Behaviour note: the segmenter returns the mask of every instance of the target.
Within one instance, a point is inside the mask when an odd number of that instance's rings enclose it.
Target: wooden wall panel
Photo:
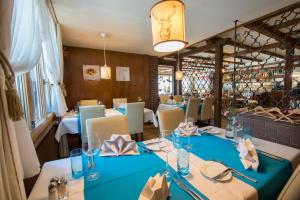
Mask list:
[[[104,65],[103,50],[90,49],[74,47],[64,47],[64,81],[67,93],[66,102],[69,109],[73,108],[80,99],[97,99],[102,101],[106,106],[108,108],[112,107],[112,98],[123,97],[128,98],[128,102],[136,102],[139,96],[146,102],[146,107],[149,107],[150,89],[150,56],[144,55],[126,53],[109,51],[106,52],[108,66],[112,67],[112,79],[108,80],[92,81],[83,81],[82,65]],[[130,67],[130,82],[122,82],[116,81],[116,66],[126,66]]]

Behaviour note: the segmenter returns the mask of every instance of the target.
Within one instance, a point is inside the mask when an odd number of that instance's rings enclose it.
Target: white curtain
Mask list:
[[[39,1],[40,5],[39,4],[40,10],[40,25],[42,34],[43,42],[43,52],[45,68],[50,84],[52,84],[51,91],[51,110],[58,116],[63,116],[67,110],[67,108],[64,96],[63,71],[63,60],[62,47],[60,27],[59,24],[55,24],[53,20],[50,12],[48,6],[47,8],[46,2],[42,0],[43,1]]]
[[[42,51],[42,40],[38,20],[39,22],[39,10],[36,4],[39,0],[14,0],[13,9],[11,33],[11,43],[10,56],[9,60],[16,74],[20,74],[28,72],[37,64],[40,58]]]

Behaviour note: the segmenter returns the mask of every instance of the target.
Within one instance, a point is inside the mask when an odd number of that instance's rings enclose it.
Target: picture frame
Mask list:
[[[86,80],[95,81],[99,81],[100,79],[100,69],[99,65],[82,65],[83,71],[83,79]]]
[[[117,66],[116,69],[116,81],[130,81],[130,68],[128,67]]]

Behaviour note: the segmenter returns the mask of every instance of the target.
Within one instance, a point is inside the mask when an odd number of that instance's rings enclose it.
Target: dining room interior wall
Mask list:
[[[111,79],[106,80],[102,79],[98,81],[88,81],[83,79],[83,74],[82,65],[97,65],[101,66],[104,65],[103,50],[91,49],[75,47],[64,46],[64,82],[67,94],[66,98],[66,102],[69,109],[73,109],[79,100],[88,99],[97,99],[103,102],[107,108],[112,108],[112,98],[127,98],[129,102],[133,102],[138,101],[138,97],[141,97],[146,103],[146,107],[149,107],[150,103],[150,89],[151,91],[150,82],[151,75],[150,66],[152,66],[150,61],[153,57],[146,55],[135,54],[110,51],[106,51],[107,65],[111,67]],[[116,81],[116,66],[130,67],[130,81],[127,82],[123,81]]]

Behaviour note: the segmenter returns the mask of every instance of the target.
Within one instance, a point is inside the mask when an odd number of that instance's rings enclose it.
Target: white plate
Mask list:
[[[227,169],[227,167],[220,163],[212,161],[204,161],[203,164],[200,165],[199,170],[202,175],[207,178],[210,179],[213,177],[214,177],[221,173],[225,170]],[[228,181],[232,178],[232,174],[230,170],[226,175],[217,180],[218,181],[223,182]]]
[[[221,130],[215,129],[210,129],[206,131],[206,133],[214,135],[220,134],[221,132]]]

